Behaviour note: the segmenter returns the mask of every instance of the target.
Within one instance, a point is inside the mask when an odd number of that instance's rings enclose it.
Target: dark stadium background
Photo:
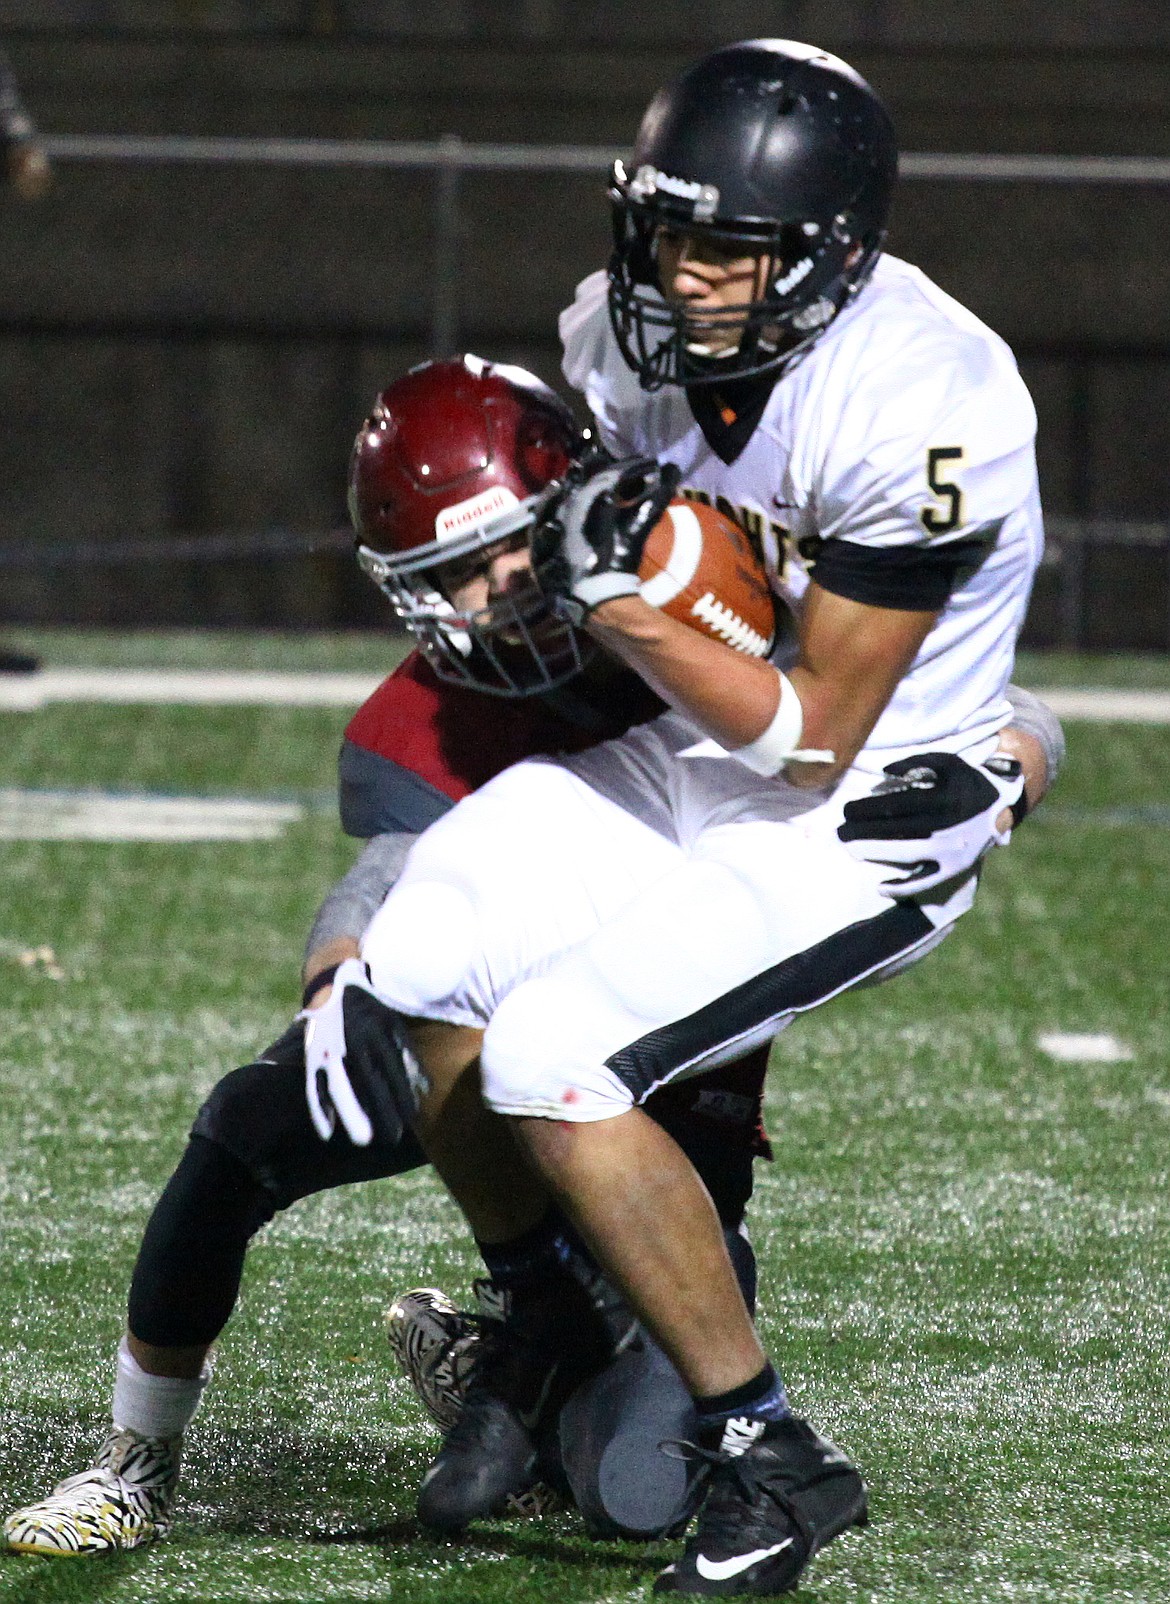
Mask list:
[[[342,526],[345,455],[377,386],[442,343],[524,362],[556,381],[555,317],[579,277],[605,260],[608,230],[602,175],[464,173],[458,184],[457,288],[435,309],[439,183],[434,172],[58,160],[52,192],[35,205],[0,195],[0,622],[341,627],[382,621],[381,603],[340,551],[296,556],[297,539]],[[992,8],[955,0],[734,0],[717,7],[691,0],[513,0],[0,0],[0,38],[44,134],[233,135],[627,146],[649,94],[688,59],[733,37],[767,34],[808,38],[848,57],[886,97],[908,151],[1155,156],[1170,154],[1170,8],[1158,0],[1022,0]],[[1027,644],[1164,651],[1170,637],[1170,184],[906,181],[900,192],[891,242],[1012,342],[1039,407],[1042,484],[1055,538],[1028,624]],[[184,539],[180,559],[95,561],[126,544]],[[223,556],[263,534],[293,553],[264,559]]]

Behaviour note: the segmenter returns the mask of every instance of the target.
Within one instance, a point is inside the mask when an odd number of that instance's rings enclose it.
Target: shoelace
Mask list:
[[[743,1503],[753,1508],[761,1496],[768,1498],[788,1517],[809,1553],[814,1545],[814,1534],[806,1519],[789,1495],[776,1486],[767,1466],[757,1466],[747,1453],[735,1454],[719,1449],[709,1449],[691,1441],[680,1439],[668,1439],[659,1443],[659,1449],[669,1457],[701,1465],[699,1476],[704,1483],[714,1483],[700,1511],[698,1529],[688,1541],[687,1548],[731,1539],[742,1534]]]
[[[98,1505],[107,1502],[112,1492],[132,1503],[140,1514],[150,1515],[151,1496],[155,1489],[127,1482],[106,1467],[92,1467],[87,1470],[76,1473],[65,1479],[37,1506],[48,1512],[76,1514],[76,1501],[72,1496],[84,1487],[91,1490]]]

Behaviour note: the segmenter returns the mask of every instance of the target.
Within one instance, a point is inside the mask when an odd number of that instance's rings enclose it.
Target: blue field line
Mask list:
[[[1126,827],[1170,826],[1170,803],[1153,803],[1130,806],[1094,807],[1045,803],[1030,819],[1030,823],[1064,826],[1121,828]]]

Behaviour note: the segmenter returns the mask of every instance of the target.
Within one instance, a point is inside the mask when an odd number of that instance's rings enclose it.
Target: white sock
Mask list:
[[[112,1407],[113,1421],[118,1428],[131,1430],[142,1436],[167,1439],[180,1435],[195,1415],[211,1372],[210,1362],[205,1362],[201,1375],[194,1379],[155,1376],[143,1370],[132,1354],[124,1337],[118,1348],[117,1374]]]

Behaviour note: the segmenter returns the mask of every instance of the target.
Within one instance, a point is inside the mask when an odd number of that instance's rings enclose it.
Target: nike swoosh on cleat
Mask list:
[[[727,1579],[737,1575],[763,1560],[778,1554],[793,1544],[794,1539],[790,1538],[776,1545],[757,1550],[722,1561],[708,1560],[705,1555],[699,1554],[696,1559],[696,1568],[700,1576],[707,1580],[717,1581]]]
[[[559,1362],[552,1366],[547,1375],[537,1398],[531,1410],[516,1409],[516,1414],[524,1428],[530,1432],[535,1429],[542,1411],[547,1401],[554,1381],[559,1371]]]

